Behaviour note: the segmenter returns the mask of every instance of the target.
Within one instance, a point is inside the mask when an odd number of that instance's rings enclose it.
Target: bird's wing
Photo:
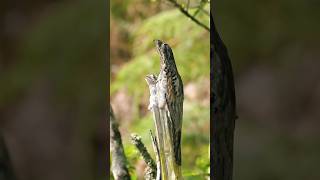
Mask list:
[[[180,147],[181,139],[181,132],[182,116],[182,112],[180,107],[176,107],[177,103],[175,102],[173,101],[169,102],[166,98],[167,102],[166,114],[168,127],[170,130],[169,132],[172,140],[175,159],[177,164],[180,165],[181,165],[181,145]],[[180,103],[178,103],[178,104],[182,104]]]

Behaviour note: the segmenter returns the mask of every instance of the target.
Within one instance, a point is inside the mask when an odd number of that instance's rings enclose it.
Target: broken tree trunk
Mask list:
[[[235,92],[233,74],[231,63],[227,50],[216,29],[213,19],[212,13],[210,16],[211,34],[211,38],[210,42],[211,46],[210,55],[210,69],[211,67],[210,76],[211,81],[210,94],[210,103],[211,105],[210,114],[213,124],[213,134],[212,141],[211,160],[213,168],[213,180],[232,180],[233,172],[233,143],[236,114],[235,99]]]

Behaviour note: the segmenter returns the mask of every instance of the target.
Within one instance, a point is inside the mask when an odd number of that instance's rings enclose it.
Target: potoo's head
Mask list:
[[[158,40],[154,40],[158,53],[160,56],[160,61],[162,66],[165,65],[170,65],[175,66],[175,63],[173,54],[172,50],[169,45],[162,41]]]

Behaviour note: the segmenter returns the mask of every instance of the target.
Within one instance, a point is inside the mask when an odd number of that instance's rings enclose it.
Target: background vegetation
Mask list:
[[[248,0],[240,1],[234,0],[222,1],[214,1],[214,16],[216,25],[229,51],[235,72],[237,107],[239,117],[236,121],[234,156],[234,180],[254,180],[258,179],[267,180],[320,179],[318,168],[320,144],[319,138],[320,100],[319,42],[320,38],[318,18],[320,18],[319,1],[282,0],[260,1],[252,1]]]
[[[149,98],[149,91],[146,83],[144,79],[145,75],[152,73],[158,74],[159,70],[159,59],[153,41],[155,39],[159,39],[168,43],[173,49],[178,69],[184,83],[185,95],[182,140],[182,169],[185,179],[203,179],[208,172],[209,168],[209,139],[210,135],[209,106],[209,76],[210,36],[209,32],[199,26],[189,19],[167,1],[160,1],[140,0],[134,1],[124,0],[111,0],[111,29],[110,33],[111,57],[111,98],[115,114],[120,122],[120,131],[122,132],[124,147],[129,160],[131,175],[135,178],[142,178],[143,172],[145,166],[143,161],[130,141],[130,133],[137,132],[142,138],[150,152],[153,152],[148,129],[154,129],[152,115],[147,109]],[[196,16],[200,21],[209,26],[209,16],[205,14],[209,11],[209,4],[198,1],[190,1],[190,13],[194,14],[201,5],[205,11],[198,12]],[[187,1],[178,1],[186,6]]]
[[[106,162],[105,141],[107,135],[106,130],[106,90],[105,78],[106,72],[107,22],[106,1],[90,1],[82,0],[68,1],[45,0],[41,1],[2,1],[0,7],[0,126],[0,134],[4,137],[14,169],[14,173],[19,180],[70,180],[107,179],[105,167]]]

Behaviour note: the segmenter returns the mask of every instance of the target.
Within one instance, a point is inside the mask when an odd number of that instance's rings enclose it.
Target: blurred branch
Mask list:
[[[160,157],[159,146],[157,142],[156,138],[153,134],[151,130],[150,129],[150,134],[152,141],[154,151],[156,155],[156,159],[157,171],[156,180],[161,180],[161,168]]]
[[[206,10],[202,8],[201,7],[201,11],[205,13],[206,15],[210,16],[210,13]]]
[[[141,137],[136,134],[131,134],[131,138],[132,142],[136,147],[143,158],[146,164],[147,164],[147,168],[145,174],[145,179],[148,180],[152,180],[156,178],[157,170],[154,160],[151,157],[145,146],[141,140]]]
[[[187,9],[186,9],[188,12],[190,4],[190,0],[188,0],[187,3]]]
[[[126,166],[127,162],[127,160],[124,151],[121,138],[121,135],[118,128],[118,124],[116,121],[111,105],[110,106],[110,149],[112,157],[112,165],[111,167],[113,175],[115,179],[116,180],[130,180],[130,177],[129,172]]]
[[[193,16],[190,14],[189,13],[189,12],[178,3],[177,2],[176,0],[167,0],[170,2],[177,8],[186,16],[188,17],[198,25],[205,29],[206,30],[210,32],[210,28],[201,22]]]
[[[193,17],[197,17],[195,16],[201,11],[205,13],[207,13],[205,14],[209,16],[209,13],[202,8],[206,5],[207,1],[205,0],[201,0],[201,1],[196,11],[193,15]]]

